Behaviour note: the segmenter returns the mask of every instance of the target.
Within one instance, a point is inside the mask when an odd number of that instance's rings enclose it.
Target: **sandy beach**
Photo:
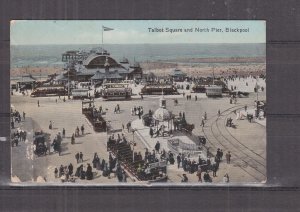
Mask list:
[[[215,76],[228,76],[232,75],[247,76],[251,75],[256,76],[261,74],[265,74],[266,69],[265,58],[261,57],[257,58],[254,58],[198,58],[182,59],[166,61],[144,62],[140,63],[141,66],[145,74],[151,72],[160,77],[165,76],[169,74],[171,70],[178,69],[182,70],[184,72],[189,76],[201,77],[212,76],[213,69]],[[15,68],[11,69],[11,77],[21,76],[26,74],[30,74],[34,76],[43,75],[48,75],[56,73],[60,73],[64,68],[56,67],[29,67]]]

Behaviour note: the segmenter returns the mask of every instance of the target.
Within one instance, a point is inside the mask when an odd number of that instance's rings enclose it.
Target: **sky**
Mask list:
[[[170,21],[154,20],[104,20],[106,21],[94,20],[88,21],[84,20],[80,21],[74,20],[64,21],[42,20],[11,20],[10,37],[11,45],[30,45],[53,44],[100,44],[102,41],[102,26],[108,27],[115,30],[103,32],[103,40],[104,44],[134,44],[157,43],[265,43],[266,39],[266,21],[223,21],[185,20],[174,20]],[[239,29],[249,29],[249,32],[226,32],[226,28]],[[167,32],[166,28],[173,29],[182,29],[182,32]],[[156,29],[154,28],[163,29],[163,32],[150,32],[149,28]],[[196,32],[195,28],[203,29],[203,32]],[[212,31],[212,28],[219,29],[222,32],[216,30]],[[184,31],[191,28],[192,32]]]

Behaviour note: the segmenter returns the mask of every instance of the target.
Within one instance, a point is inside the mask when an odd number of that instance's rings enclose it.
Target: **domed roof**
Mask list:
[[[172,113],[170,111],[165,108],[159,107],[161,108],[159,108],[154,112],[153,117],[153,118],[159,121],[163,121],[170,120],[172,117]]]
[[[128,59],[124,57],[120,60],[120,63],[129,63]]]

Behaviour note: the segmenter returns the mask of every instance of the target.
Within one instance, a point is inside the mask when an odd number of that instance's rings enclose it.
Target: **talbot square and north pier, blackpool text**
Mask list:
[[[211,27],[212,28],[207,27],[201,28],[202,27],[183,28],[178,28],[160,27],[152,27],[154,28],[148,27],[148,32],[151,33],[185,33],[189,32],[204,33],[242,33],[248,33],[250,32],[250,28],[249,27],[245,28],[237,27],[231,28],[233,27],[223,27],[225,28]]]

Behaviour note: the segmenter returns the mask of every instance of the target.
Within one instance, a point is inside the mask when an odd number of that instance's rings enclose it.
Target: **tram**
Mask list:
[[[207,98],[208,97],[222,97],[222,90],[223,90],[222,86],[212,85],[211,86],[207,86],[205,87],[206,91]]]
[[[102,97],[103,98],[107,100],[121,100],[130,99],[132,95],[132,89],[130,88],[128,83],[104,83],[102,87],[103,87],[101,91]]]
[[[68,93],[64,86],[45,86],[43,87],[37,87],[31,94],[32,97],[38,97],[51,96],[64,96]]]
[[[166,95],[175,95],[179,94],[176,87],[174,85],[170,84],[159,84],[149,83],[142,88],[141,93],[143,95],[161,95],[162,93]]]

